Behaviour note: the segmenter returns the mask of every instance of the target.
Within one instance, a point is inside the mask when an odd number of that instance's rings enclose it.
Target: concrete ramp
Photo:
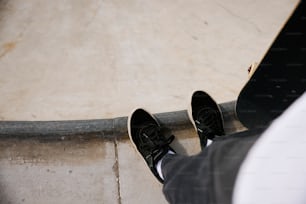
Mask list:
[[[203,89],[211,94],[219,103],[235,100],[241,88],[247,80],[247,70],[250,64],[261,59],[296,4],[297,0],[264,1],[224,0],[217,1],[181,0],[166,2],[162,0],[152,1],[129,0],[125,1],[111,0],[93,0],[89,1],[75,0],[56,0],[45,2],[38,0],[0,0],[0,120],[44,121],[55,120],[77,120],[111,118],[128,115],[133,108],[142,106],[155,113],[181,110],[186,109],[191,94],[194,90]]]
[[[116,0],[65,0],[42,1],[36,0],[0,0],[0,181],[0,203],[9,204],[72,203],[76,204],[91,203],[145,204],[166,203],[162,193],[162,186],[157,182],[127,139],[126,124],[126,117],[135,107],[144,107],[153,113],[176,135],[175,146],[181,154],[192,155],[201,151],[198,138],[189,121],[186,112],[191,93],[195,90],[202,89],[210,93],[222,106],[226,121],[225,130],[229,133],[244,129],[235,118],[234,109],[235,101],[240,90],[247,80],[247,68],[252,62],[260,60],[298,1],[294,0],[264,1],[236,0],[232,1],[190,0],[163,1],[133,0],[120,1]]]

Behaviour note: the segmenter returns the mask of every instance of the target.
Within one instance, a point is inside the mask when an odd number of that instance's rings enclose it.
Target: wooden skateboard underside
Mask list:
[[[248,82],[244,87],[240,93],[237,100],[236,109],[237,117],[245,127],[250,128],[262,127],[269,125],[271,121],[277,117],[301,95],[305,92],[306,86],[306,10],[305,1],[299,4],[295,11],[279,34]]]

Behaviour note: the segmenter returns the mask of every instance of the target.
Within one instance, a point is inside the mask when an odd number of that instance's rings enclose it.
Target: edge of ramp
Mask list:
[[[127,138],[127,117],[117,117],[119,118],[106,119],[84,120],[54,121],[0,121],[0,139],[28,139],[51,140],[83,139],[85,140],[94,138],[107,139],[123,139]],[[161,113],[154,114],[163,126],[173,129],[180,129],[193,128],[190,121],[186,110]],[[241,124],[237,124],[237,120],[235,112],[235,107],[236,101],[225,102],[220,105],[224,118],[225,124],[225,132],[233,132],[238,129],[241,129]]]

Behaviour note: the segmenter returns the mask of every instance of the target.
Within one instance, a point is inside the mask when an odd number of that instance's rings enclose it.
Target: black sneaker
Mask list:
[[[134,145],[136,149],[140,154],[143,158],[156,178],[163,184],[163,179],[159,175],[156,168],[157,163],[163,156],[167,154],[169,150],[175,152],[169,145],[174,139],[173,135],[167,138],[163,135],[161,131],[161,127],[158,122],[153,115],[142,109],[136,109],[131,115],[128,120],[128,131],[130,139]]]
[[[188,109],[188,115],[198,134],[200,139],[201,148],[204,149],[207,144],[207,139],[213,140],[216,136],[220,136],[224,135],[223,120],[221,112],[219,107],[217,103],[206,93],[202,91],[197,91],[193,93],[190,106]]]

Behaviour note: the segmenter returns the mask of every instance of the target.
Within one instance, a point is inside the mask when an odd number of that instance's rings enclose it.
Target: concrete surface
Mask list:
[[[99,141],[63,141],[59,142],[43,143],[36,141],[23,141],[8,140],[4,141],[0,141],[0,204],[9,204],[26,203],[30,204],[47,203],[53,204],[56,203],[116,203],[118,199],[118,193],[116,168],[116,156],[113,142]]]
[[[125,116],[135,107],[145,107],[153,112],[163,112],[186,109],[191,92],[196,89],[203,89],[211,93],[219,103],[234,100],[247,79],[247,68],[254,61],[259,61],[296,4],[298,0],[282,0],[276,1],[226,0],[212,1],[208,0],[146,1],[133,0],[121,1],[116,0],[66,1],[55,0],[46,2],[37,0],[0,0],[0,120],[60,120],[105,118]],[[161,190],[162,186],[156,182],[140,158],[127,140],[114,141],[96,140],[85,141],[81,140],[45,142],[34,140],[19,141],[11,140],[2,140],[0,144],[0,203],[129,203],[165,203]],[[174,131],[177,137],[176,147],[184,154],[196,154],[199,150],[198,140],[192,129]]]
[[[162,194],[162,185],[158,182],[144,163],[142,159],[134,149],[128,140],[113,141],[97,140],[83,141],[79,140],[63,141],[43,142],[35,140],[26,140],[22,141],[10,140],[2,140],[0,143],[0,203],[5,204],[26,203],[30,204],[47,203],[146,203],[167,203]],[[175,130],[171,133],[177,136],[173,146],[179,153],[186,155],[191,155],[200,152],[200,148],[199,141],[193,129],[188,129],[184,130]]]
[[[104,118],[128,115],[134,107],[145,106],[153,112],[163,112],[185,109],[192,91],[198,89],[203,89],[211,93],[219,103],[235,99],[247,78],[247,68],[254,61],[259,61],[297,2],[297,0],[259,1],[248,0],[218,1],[204,0],[151,1],[130,0],[126,1],[110,0],[93,0],[89,1],[75,0],[62,1],[58,0],[44,2],[37,0],[0,0],[0,120],[52,120]]]

